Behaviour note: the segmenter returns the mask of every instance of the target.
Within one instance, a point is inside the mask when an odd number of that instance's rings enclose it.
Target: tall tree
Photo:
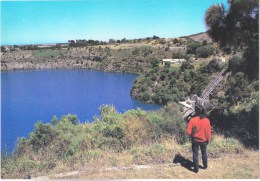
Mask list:
[[[229,8],[230,9],[226,10],[223,4],[217,4],[212,6],[206,11],[205,16],[205,22],[208,28],[208,34],[214,41],[219,43],[220,47],[229,47],[235,49],[239,47],[246,47],[244,54],[244,62],[245,72],[252,78],[258,77],[259,65],[259,9],[259,4],[258,0],[228,0]]]

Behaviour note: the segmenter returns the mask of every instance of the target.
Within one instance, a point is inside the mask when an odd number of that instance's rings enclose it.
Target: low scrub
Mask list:
[[[37,58],[53,58],[57,57],[61,55],[64,55],[67,51],[63,49],[59,50],[36,50],[33,52],[33,56],[35,56]]]
[[[24,138],[20,139],[12,156],[5,155],[2,159],[2,172],[3,176],[10,175],[15,178],[20,174],[29,173],[33,170],[40,172],[51,171],[61,163],[68,165],[72,165],[80,160],[84,163],[92,161],[96,159],[103,159],[105,151],[120,153],[126,150],[131,149],[136,146],[148,145],[158,140],[167,135],[175,135],[184,134],[184,126],[180,132],[179,128],[181,119],[180,112],[176,105],[169,105],[156,113],[152,113],[152,116],[148,113],[140,109],[134,110],[130,110],[123,114],[117,112],[114,106],[104,105],[100,107],[100,116],[95,118],[93,122],[81,124],[75,115],[69,115],[63,116],[59,121],[57,117],[53,117],[51,123],[44,124],[41,122],[36,122],[34,131],[30,135],[28,139]],[[176,111],[170,111],[173,107],[177,109]],[[52,160],[49,164],[48,160]],[[176,123],[170,123],[176,121]],[[13,173],[17,173],[15,176]]]
[[[35,130],[31,133],[29,139],[21,138],[16,147],[15,151],[10,155],[2,153],[2,171],[1,169],[2,178],[22,178],[26,175],[37,176],[82,169],[100,169],[104,167],[112,167],[129,166],[141,164],[155,164],[172,163],[174,156],[179,153],[191,155],[191,145],[186,134],[186,122],[182,121],[180,109],[177,104],[170,104],[159,110],[151,112],[146,112],[140,109],[127,111],[123,114],[117,112],[114,106],[104,105],[100,107],[100,116],[97,116],[92,123],[88,123],[80,124],[75,115],[69,115],[63,116],[59,121],[55,116],[51,123],[45,124],[39,122],[35,124]],[[212,140],[208,147],[209,153],[209,157],[215,158],[227,153],[243,153],[243,148],[237,140],[232,138],[226,138],[220,135],[213,135]]]
[[[200,96],[203,90],[207,85],[213,72],[220,72],[223,67],[217,60],[213,59],[207,64],[200,64],[198,69],[190,62],[186,62],[182,64],[179,68],[172,66],[166,64],[165,66],[159,66],[159,61],[153,58],[150,63],[151,63],[151,69],[147,70],[136,79],[131,90],[131,96],[136,99],[142,102],[147,103],[153,103],[163,105],[165,105],[170,102],[175,102],[182,101],[191,94],[196,94]]]

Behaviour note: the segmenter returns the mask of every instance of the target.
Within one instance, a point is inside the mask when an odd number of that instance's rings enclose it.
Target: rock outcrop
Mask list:
[[[124,49],[111,49],[107,47],[102,47],[82,47],[72,48],[72,47],[57,49],[50,49],[28,50],[19,50],[3,52],[1,54],[1,71],[16,70],[39,69],[92,69],[96,70],[114,72],[139,73],[143,72],[149,65],[149,58],[154,57],[161,59],[167,55],[164,54],[168,53],[161,49],[149,47],[139,47]],[[138,48],[138,51],[134,50]]]

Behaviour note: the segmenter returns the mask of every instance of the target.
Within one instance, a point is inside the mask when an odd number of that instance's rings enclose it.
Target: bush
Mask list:
[[[17,177],[15,178],[23,177],[26,174],[32,172],[36,167],[37,169],[38,164],[37,162],[32,160],[28,158],[22,157],[23,158],[13,159],[9,159],[2,163],[1,168],[4,170],[1,170],[1,175],[3,175],[3,173],[8,175],[9,174],[13,174]],[[18,175],[22,173],[25,174],[23,175]],[[10,171],[12,172],[14,173],[10,173]]]
[[[187,59],[188,58],[186,53],[181,51],[177,51],[177,52],[173,54],[172,58],[175,59]]]
[[[149,92],[144,92],[141,96],[141,100],[144,102],[148,102],[149,101],[151,96],[150,96]]]
[[[136,56],[139,55],[139,49],[138,48],[134,48],[132,52],[132,55]]]
[[[200,47],[196,49],[196,55],[197,57],[206,58],[211,55],[214,54],[215,48],[210,45],[205,45],[207,46]]]
[[[38,150],[45,147],[51,143],[54,139],[56,135],[56,134],[51,125],[49,124],[44,124],[40,121],[35,124],[35,130],[30,135],[29,142],[31,146],[32,144],[33,149],[37,151]]]
[[[235,139],[231,137],[226,137],[226,139],[224,135],[213,134],[212,137],[210,144],[208,145],[208,149],[211,157],[216,158],[223,154],[235,153],[235,154],[243,152],[244,148],[243,147],[238,140]]]
[[[114,122],[119,120],[119,116],[118,118],[117,114],[118,116],[118,112],[117,112],[115,107],[111,105],[101,105],[99,109],[100,110],[101,120],[107,123],[112,124]]]
[[[222,69],[222,65],[221,65],[220,61],[216,60],[217,59],[212,59],[206,66],[202,67],[201,72],[204,73],[212,74],[213,72],[217,72],[221,70]]]
[[[150,115],[149,117],[149,121],[159,126],[162,134],[168,134],[176,136],[176,139],[178,143],[184,143],[189,140],[188,139],[186,132],[186,126],[187,126],[186,122],[184,122],[182,118],[182,114],[180,110],[180,107],[176,104],[169,103],[164,109],[162,109],[159,113],[158,111],[158,115]]]
[[[124,148],[128,148],[133,145],[136,144],[141,145],[139,144],[144,144],[149,142],[152,141],[153,135],[154,134],[150,134],[153,132],[153,128],[152,125],[145,116],[135,116],[127,114],[126,114],[123,119],[121,123],[125,128],[124,133],[124,135],[121,140],[122,144]]]
[[[192,62],[186,61],[182,63],[181,68],[180,66],[181,71],[184,71],[186,69],[192,69],[195,67],[190,63]]]
[[[187,53],[190,54],[195,54],[197,49],[200,47],[201,47],[201,43],[196,41],[194,41],[187,44]]]
[[[237,71],[241,70],[242,66],[242,59],[240,59],[240,58],[236,56],[232,56],[229,61],[228,64],[228,70],[233,72],[234,73],[239,72]]]
[[[178,39],[174,38],[173,43],[175,44],[179,42]]]
[[[160,63],[160,61],[159,60],[155,58],[151,58],[150,60],[150,64],[151,68],[158,68]]]

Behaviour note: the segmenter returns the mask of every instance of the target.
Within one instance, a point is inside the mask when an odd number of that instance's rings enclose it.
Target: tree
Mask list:
[[[215,59],[212,59],[207,65],[201,68],[201,72],[204,73],[208,73],[210,74],[214,72],[220,71],[222,68],[222,67],[219,61]]]
[[[51,125],[55,126],[56,125],[57,125],[59,121],[58,120],[57,116],[53,116],[52,120],[51,121]]]
[[[230,9],[226,10],[223,4],[217,4],[212,6],[206,11],[205,16],[205,22],[208,28],[207,32],[214,41],[219,43],[220,47],[231,47],[235,49],[242,46],[247,47],[244,53],[245,71],[250,78],[257,78],[259,70],[259,4],[258,0],[246,0],[248,1],[240,0],[228,0],[229,8]]]
[[[123,38],[121,41],[121,43],[126,43],[127,42],[126,38]]]
[[[208,44],[207,41],[208,40],[204,40],[202,43],[202,46],[204,46]]]
[[[109,39],[109,44],[114,44],[115,42],[115,40],[113,39]]]
[[[187,53],[190,54],[195,54],[196,53],[196,49],[200,47],[201,47],[201,43],[196,41],[194,41],[187,44]]]
[[[30,134],[29,143],[30,144],[32,145],[33,149],[37,151],[38,150],[46,146],[51,143],[54,139],[56,135],[56,134],[51,125],[47,124],[44,124],[40,121],[35,124],[35,131]]]
[[[228,63],[228,70],[233,72],[237,72],[237,71],[241,70],[241,59],[239,57],[235,56],[231,57],[231,58]]]
[[[6,48],[3,46],[1,46],[1,52],[6,52]]]
[[[173,41],[174,45],[175,44],[179,42],[178,39],[175,38]]]
[[[186,53],[181,51],[177,51],[175,54],[174,52],[172,58],[175,59],[184,59],[182,58],[187,59],[187,54]]]
[[[152,38],[153,39],[159,39],[159,37],[154,35]]]
[[[150,61],[151,68],[159,68],[160,61],[159,60],[155,58],[151,58]]]
[[[159,42],[157,43],[161,44],[165,44],[167,42],[163,39],[159,39]]]
[[[180,68],[182,72],[187,69],[192,69],[195,67],[190,63],[192,62],[187,61],[185,62],[183,62]]]
[[[205,45],[207,46],[200,47],[196,49],[196,55],[199,57],[206,58],[214,53],[215,49],[210,45]]]
[[[217,25],[221,26],[219,25],[224,22],[225,18],[225,13],[226,15],[224,6],[221,2],[220,6],[219,4],[214,5],[207,9],[206,13],[205,14],[205,18],[204,16],[206,24],[208,27],[212,27],[216,25]]]

